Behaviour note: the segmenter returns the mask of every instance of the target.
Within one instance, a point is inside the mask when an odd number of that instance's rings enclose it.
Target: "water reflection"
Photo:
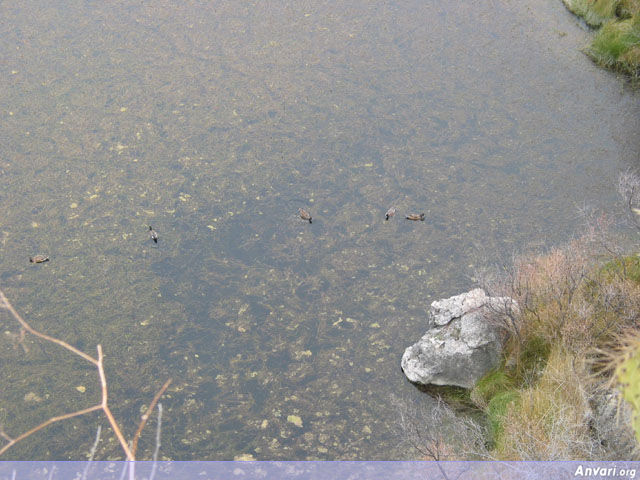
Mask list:
[[[230,459],[244,452],[263,459],[305,459],[394,458],[400,455],[389,427],[394,420],[389,394],[419,395],[398,371],[401,352],[423,332],[426,305],[470,286],[474,263],[518,251],[528,241],[561,242],[576,227],[575,206],[585,201],[610,207],[616,172],[637,157],[638,150],[609,133],[638,131],[637,98],[578,54],[567,59],[584,35],[558,5],[536,6],[538,17],[524,24],[526,6],[496,2],[480,6],[417,2],[339,3],[316,5],[224,2],[171,5],[128,3],[106,6],[88,2],[71,8],[58,2],[41,9],[4,6],[0,48],[8,65],[0,92],[1,115],[2,283],[8,294],[37,327],[90,350],[104,344],[115,412],[130,426],[167,376],[176,378],[166,398],[162,454],[173,459]],[[2,389],[1,420],[13,432],[24,430],[51,415],[90,404],[98,395],[92,370],[48,346],[33,348],[25,358],[3,337]],[[83,418],[50,429],[11,450],[7,458],[80,458],[92,439],[96,418]],[[98,449],[101,459],[121,455],[116,445],[105,440]],[[34,251],[52,256],[44,269],[27,265]],[[561,49],[554,37],[538,37],[538,31],[567,30]],[[412,211],[426,212],[426,222],[408,222],[402,217]],[[150,428],[140,445],[147,457],[154,442]],[[297,217],[300,206],[313,213],[313,225]],[[31,391],[47,401],[30,405],[23,399]],[[151,224],[161,237],[156,248],[147,235]],[[383,214],[393,204],[399,213],[386,223]],[[3,315],[2,330],[16,330]],[[52,447],[52,435],[69,441]],[[74,387],[81,381],[88,391],[82,395]]]

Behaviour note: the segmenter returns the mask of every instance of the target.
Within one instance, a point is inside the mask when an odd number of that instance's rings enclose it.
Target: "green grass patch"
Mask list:
[[[620,0],[596,0],[594,1],[588,1],[588,11],[592,12],[595,15],[603,20],[603,22],[616,18],[616,11]]]
[[[563,0],[567,8],[576,15],[584,19],[587,24],[593,27],[598,27],[607,21],[615,17],[616,8],[619,2],[615,0]]]
[[[486,417],[485,421],[488,427],[489,433],[489,442],[494,446],[499,443],[502,432],[505,416],[510,405],[518,401],[520,393],[515,387],[514,381],[508,370],[503,366],[490,372],[478,381],[471,393],[471,397],[478,406],[482,409]]]
[[[477,382],[471,393],[471,398],[476,405],[483,407],[488,405],[493,397],[506,391],[514,388],[514,380],[508,375],[503,366],[488,373]]]
[[[489,372],[477,382],[471,393],[470,397],[476,406],[484,412],[490,435],[489,440],[498,451],[504,430],[504,423],[510,409],[518,408],[521,396],[521,392],[525,392],[545,370],[551,351],[551,345],[544,339],[540,337],[535,337],[528,340],[520,350],[517,360],[512,364],[508,366],[503,362],[500,367]]]
[[[629,74],[636,75],[640,64],[637,63],[631,53],[640,45],[640,17],[633,18],[617,21],[611,21],[603,25],[596,35],[592,43],[587,52],[596,62],[604,66],[617,69]]]
[[[510,389],[499,393],[492,397],[488,404],[486,411],[490,435],[490,440],[495,446],[499,445],[504,428],[504,421],[507,415],[509,409],[518,404],[520,397],[520,392],[514,389]]]
[[[563,0],[568,9],[576,15],[584,19],[587,24],[599,29],[586,53],[599,65],[627,74],[635,78],[640,77],[640,0]]]

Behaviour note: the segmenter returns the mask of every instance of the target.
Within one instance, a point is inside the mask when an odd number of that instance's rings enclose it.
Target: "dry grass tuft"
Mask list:
[[[575,356],[556,349],[551,354],[542,375],[536,383],[521,390],[519,401],[510,405],[503,419],[503,427],[501,435],[494,452],[499,459],[510,460],[559,460],[590,459],[597,458],[600,452],[598,443],[591,435],[587,420],[592,413],[583,379],[587,377],[582,371],[570,376],[566,374],[574,370]]]

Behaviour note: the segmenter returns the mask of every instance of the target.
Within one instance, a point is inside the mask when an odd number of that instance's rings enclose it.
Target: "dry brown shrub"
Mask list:
[[[483,272],[479,275],[483,287],[489,295],[514,298],[519,307],[506,324],[503,320],[503,325],[512,338],[511,345],[516,351],[533,338],[539,337],[550,343],[560,342],[565,331],[573,329],[572,324],[579,322],[580,314],[588,311],[583,303],[577,300],[582,286],[594,264],[593,257],[590,251],[590,242],[584,239],[576,239],[563,248],[553,248],[544,254],[526,254],[515,258],[511,266],[503,268],[490,274]]]
[[[543,254],[526,254],[515,258],[511,266],[488,274],[484,271],[478,275],[482,286],[491,296],[503,296],[515,299],[520,309],[506,322],[502,319],[502,324],[511,338],[509,344],[517,355],[518,348],[535,338],[541,338],[550,344],[559,344],[575,353],[584,351],[603,341],[622,329],[638,323],[640,308],[640,284],[627,274],[625,257],[620,256],[617,249],[602,229],[611,226],[600,216],[597,225],[592,222],[583,237],[574,240],[564,247],[556,247]],[[602,266],[608,261],[620,264],[620,274],[612,274],[609,270],[602,272]]]

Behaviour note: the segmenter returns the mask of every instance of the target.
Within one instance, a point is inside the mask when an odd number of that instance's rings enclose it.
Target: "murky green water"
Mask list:
[[[638,162],[639,99],[611,75],[594,67],[578,50],[588,37],[557,1],[546,1],[534,7],[498,1],[473,5],[437,2],[123,2],[25,2],[0,5],[0,282],[6,294],[35,327],[66,340],[93,354],[98,343],[105,349],[112,408],[130,438],[141,411],[167,377],[175,380],[164,400],[162,455],[175,459],[229,459],[245,453],[260,459],[386,459],[401,456],[390,430],[395,418],[389,395],[419,396],[398,367],[403,350],[424,332],[425,310],[432,300],[470,288],[475,264],[507,257],[527,245],[562,242],[580,225],[576,208],[585,203],[611,209],[617,172]],[[14,436],[50,416],[98,403],[99,393],[95,369],[57,348],[30,340],[28,355],[5,334],[0,340],[0,423]],[[83,458],[91,445],[97,421],[107,425],[98,414],[55,425],[12,448],[4,458]],[[98,451],[100,459],[122,457],[111,435],[106,433]],[[156,435],[150,423],[141,442],[142,457],[148,458]],[[35,253],[49,254],[51,262],[32,266],[27,258]],[[6,314],[0,316],[0,330],[16,333],[16,326]],[[402,219],[409,212],[426,212],[427,221],[414,223]],[[313,225],[296,217],[299,206],[313,213]],[[148,238],[148,224],[161,235],[157,248]],[[383,214],[393,204],[399,213],[387,223]]]

